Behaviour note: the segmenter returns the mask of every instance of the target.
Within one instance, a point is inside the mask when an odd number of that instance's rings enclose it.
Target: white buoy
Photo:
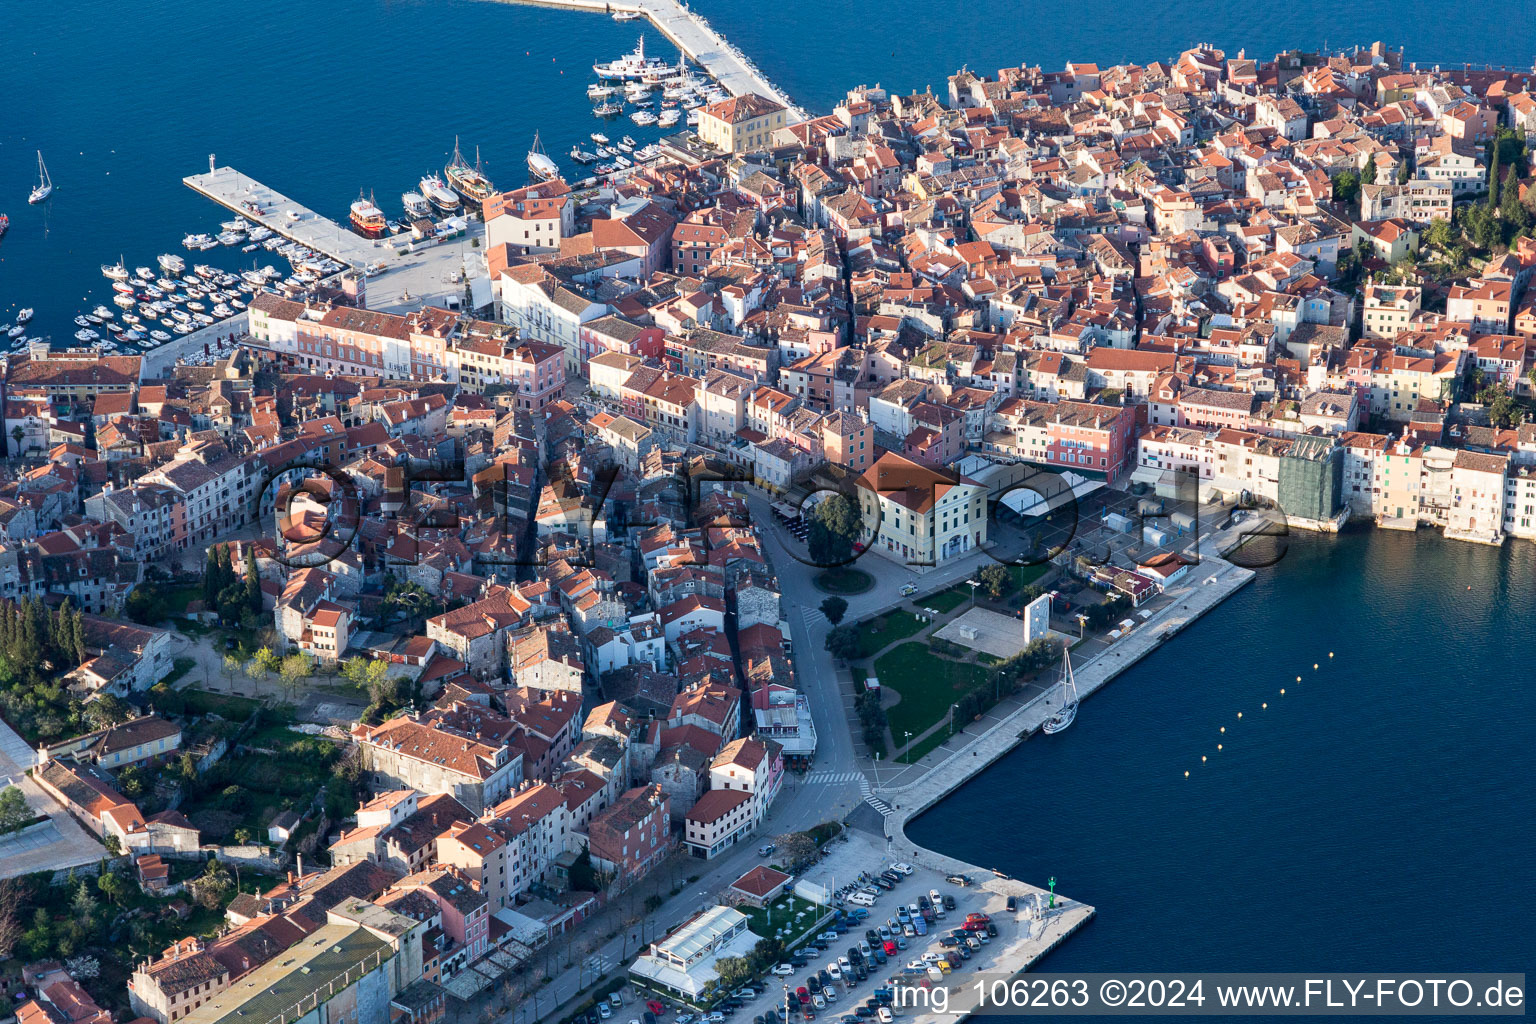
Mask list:
[[[1184,773],[1184,777],[1188,778],[1190,774],[1190,772],[1186,770]]]
[[[1225,731],[1225,727],[1223,726],[1224,727],[1220,727],[1220,732],[1224,733]]]
[[[1284,695],[1286,691],[1283,687],[1280,691],[1280,695]]]
[[[1242,718],[1242,712],[1238,712],[1237,715],[1238,719]]]
[[[1202,755],[1202,763],[1203,763],[1207,761],[1207,757],[1206,755]]]
[[[1222,744],[1218,744],[1218,751],[1222,750],[1223,749],[1223,745]]]
[[[1267,709],[1267,702],[1261,704],[1261,708],[1263,709]]]

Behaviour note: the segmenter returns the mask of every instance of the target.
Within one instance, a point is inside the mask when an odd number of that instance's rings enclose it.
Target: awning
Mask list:
[[[1131,476],[1131,483],[1143,483],[1153,487],[1161,481],[1167,470],[1153,466],[1138,466]]]

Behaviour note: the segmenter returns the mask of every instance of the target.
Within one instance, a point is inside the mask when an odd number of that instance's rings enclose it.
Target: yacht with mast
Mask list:
[[[1055,734],[1065,730],[1074,722],[1078,707],[1079,700],[1071,667],[1069,651],[1063,650],[1063,660],[1062,679],[1057,688],[1063,694],[1064,704],[1042,725],[1042,731],[1047,734]]]
[[[444,169],[444,177],[449,185],[469,202],[479,205],[495,193],[494,186],[481,169],[478,147],[476,163],[472,168],[464,159],[460,151],[458,138],[456,137],[453,158]]]
[[[638,80],[647,73],[655,74],[661,71],[670,71],[670,66],[663,58],[647,57],[645,53],[643,33],[639,38],[635,51],[606,64],[593,64],[593,71],[601,79],[629,79]]]
[[[558,164],[544,152],[540,142],[538,133],[536,132],[533,144],[527,156],[527,166],[532,175],[541,180],[548,180],[558,177],[559,173]]]
[[[375,238],[380,237],[387,229],[387,220],[385,214],[377,206],[371,195],[366,198],[360,193],[358,200],[352,203],[350,209],[350,220],[355,230],[364,237]]]
[[[38,159],[39,183],[31,192],[28,200],[29,204],[39,204],[48,199],[54,188],[39,150],[37,154]]]

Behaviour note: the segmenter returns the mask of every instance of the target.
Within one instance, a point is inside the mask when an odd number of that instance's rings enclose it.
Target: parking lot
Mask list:
[[[831,853],[801,877],[843,896],[833,901],[846,916],[780,962],[778,972],[760,979],[738,1005],[722,1009],[720,1018],[706,1024],[786,1024],[785,1009],[789,1005],[788,1024],[817,1021],[845,1024],[878,1024],[913,1015],[894,1006],[894,985],[950,984],[956,975],[1002,969],[1003,950],[1028,933],[1029,906],[1021,901],[1011,914],[1007,909],[1008,896],[992,888],[999,880],[972,873],[965,885],[958,884],[958,876],[895,862],[884,855],[884,844],[878,837],[855,831],[832,844]],[[972,914],[987,914],[990,920],[972,932],[969,944],[953,936]],[[899,879],[881,884],[867,880],[891,870]],[[669,1024],[691,1024],[688,1019],[678,1018]]]

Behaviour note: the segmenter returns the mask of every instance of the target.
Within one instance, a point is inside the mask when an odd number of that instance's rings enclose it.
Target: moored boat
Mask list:
[[[527,165],[530,172],[534,177],[543,180],[548,180],[558,177],[559,173],[558,165],[544,152],[540,143],[539,136],[536,132],[533,144],[527,156]]]
[[[457,213],[462,205],[457,193],[447,187],[437,175],[432,174],[422,178],[419,183],[422,195],[435,207],[444,213]]]
[[[478,205],[494,194],[494,186],[481,169],[478,148],[476,164],[472,167],[463,159],[456,136],[453,158],[444,170],[444,177],[449,185],[469,202]]]
[[[365,237],[374,238],[380,237],[387,228],[387,220],[382,210],[377,207],[371,198],[365,198],[360,194],[359,199],[350,205],[350,219],[354,229]]]

